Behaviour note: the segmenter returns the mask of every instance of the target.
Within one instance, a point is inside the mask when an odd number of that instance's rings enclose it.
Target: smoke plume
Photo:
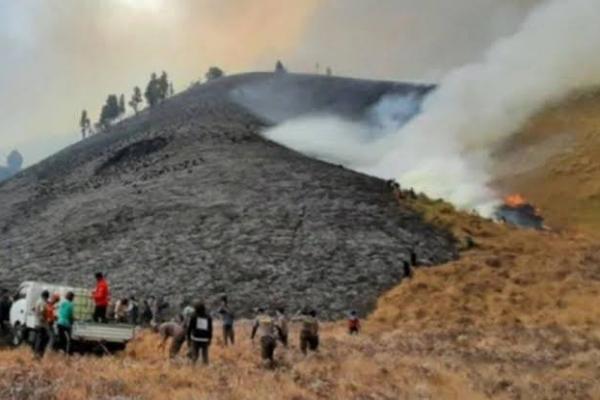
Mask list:
[[[596,0],[549,0],[532,11],[517,32],[494,43],[482,60],[453,70],[443,78],[438,88],[423,101],[421,113],[399,129],[390,128],[389,124],[377,127],[378,135],[365,133],[364,123],[350,127],[339,121],[328,120],[319,124],[315,120],[291,121],[286,127],[298,131],[310,131],[318,140],[308,144],[304,140],[301,150],[335,162],[342,160],[349,166],[380,177],[397,179],[403,186],[409,186],[435,197],[444,198],[465,209],[475,208],[488,216],[497,204],[497,194],[488,186],[494,176],[492,154],[499,144],[512,135],[531,117],[545,106],[579,90],[600,84],[600,3]],[[266,133],[271,138],[292,146],[290,139],[293,135],[284,131],[286,125]],[[347,132],[351,130],[350,141],[341,146],[326,146],[323,151],[319,150],[327,139],[334,143],[341,143],[340,131]],[[379,104],[379,111],[391,109],[388,98],[388,105]],[[398,99],[397,107],[405,107],[406,99]],[[385,121],[386,112],[382,113],[378,119]]]

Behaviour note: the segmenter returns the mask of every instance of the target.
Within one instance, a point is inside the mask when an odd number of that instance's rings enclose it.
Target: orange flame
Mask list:
[[[506,196],[504,200],[505,204],[511,207],[518,207],[527,204],[526,200],[522,195],[518,194],[514,194]]]

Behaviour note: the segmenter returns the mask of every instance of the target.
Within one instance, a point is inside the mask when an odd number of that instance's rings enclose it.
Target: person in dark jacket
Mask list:
[[[211,343],[213,333],[212,320],[203,302],[196,303],[194,308],[195,310],[190,319],[187,331],[187,339],[190,346],[189,356],[193,364],[196,363],[201,351],[204,365],[208,365],[209,361],[209,347]]]
[[[5,293],[0,301],[0,334],[4,335],[5,334],[10,333],[10,311],[12,304],[10,297]]]

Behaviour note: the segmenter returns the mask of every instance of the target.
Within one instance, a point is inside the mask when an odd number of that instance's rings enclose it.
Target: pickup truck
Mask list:
[[[63,299],[67,292],[75,293],[74,304],[74,315],[75,319],[72,329],[72,346],[76,349],[99,349],[105,352],[111,352],[124,350],[128,342],[134,338],[135,329],[133,325],[117,323],[97,323],[92,321],[94,306],[91,296],[91,290],[87,289],[39,282],[27,281],[20,285],[10,311],[10,322],[13,332],[12,344],[17,346],[25,341],[31,343],[34,339],[33,331],[37,322],[37,318],[34,312],[35,305],[44,290],[48,291],[50,295],[57,294]]]

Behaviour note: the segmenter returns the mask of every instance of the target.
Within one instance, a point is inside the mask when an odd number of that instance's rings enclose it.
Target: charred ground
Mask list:
[[[106,270],[116,294],[161,295],[175,303],[184,296],[211,299],[226,293],[246,311],[261,304],[282,304],[294,310],[305,305],[317,306],[333,316],[353,307],[365,312],[373,306],[379,294],[402,279],[402,262],[414,250],[424,264],[438,264],[457,257],[451,235],[424,222],[415,211],[397,204],[383,181],[308,158],[262,138],[259,133],[269,122],[240,104],[240,93],[256,95],[255,86],[274,85],[281,97],[281,90],[302,87],[310,96],[298,95],[286,110],[285,118],[315,110],[307,105],[344,114],[358,115],[384,95],[411,90],[424,91],[429,89],[399,84],[292,75],[252,74],[223,79],[193,88],[140,115],[121,122],[105,134],[94,136],[66,149],[0,185],[0,279],[6,287],[15,287],[21,280],[42,280],[89,286],[93,271]]]

